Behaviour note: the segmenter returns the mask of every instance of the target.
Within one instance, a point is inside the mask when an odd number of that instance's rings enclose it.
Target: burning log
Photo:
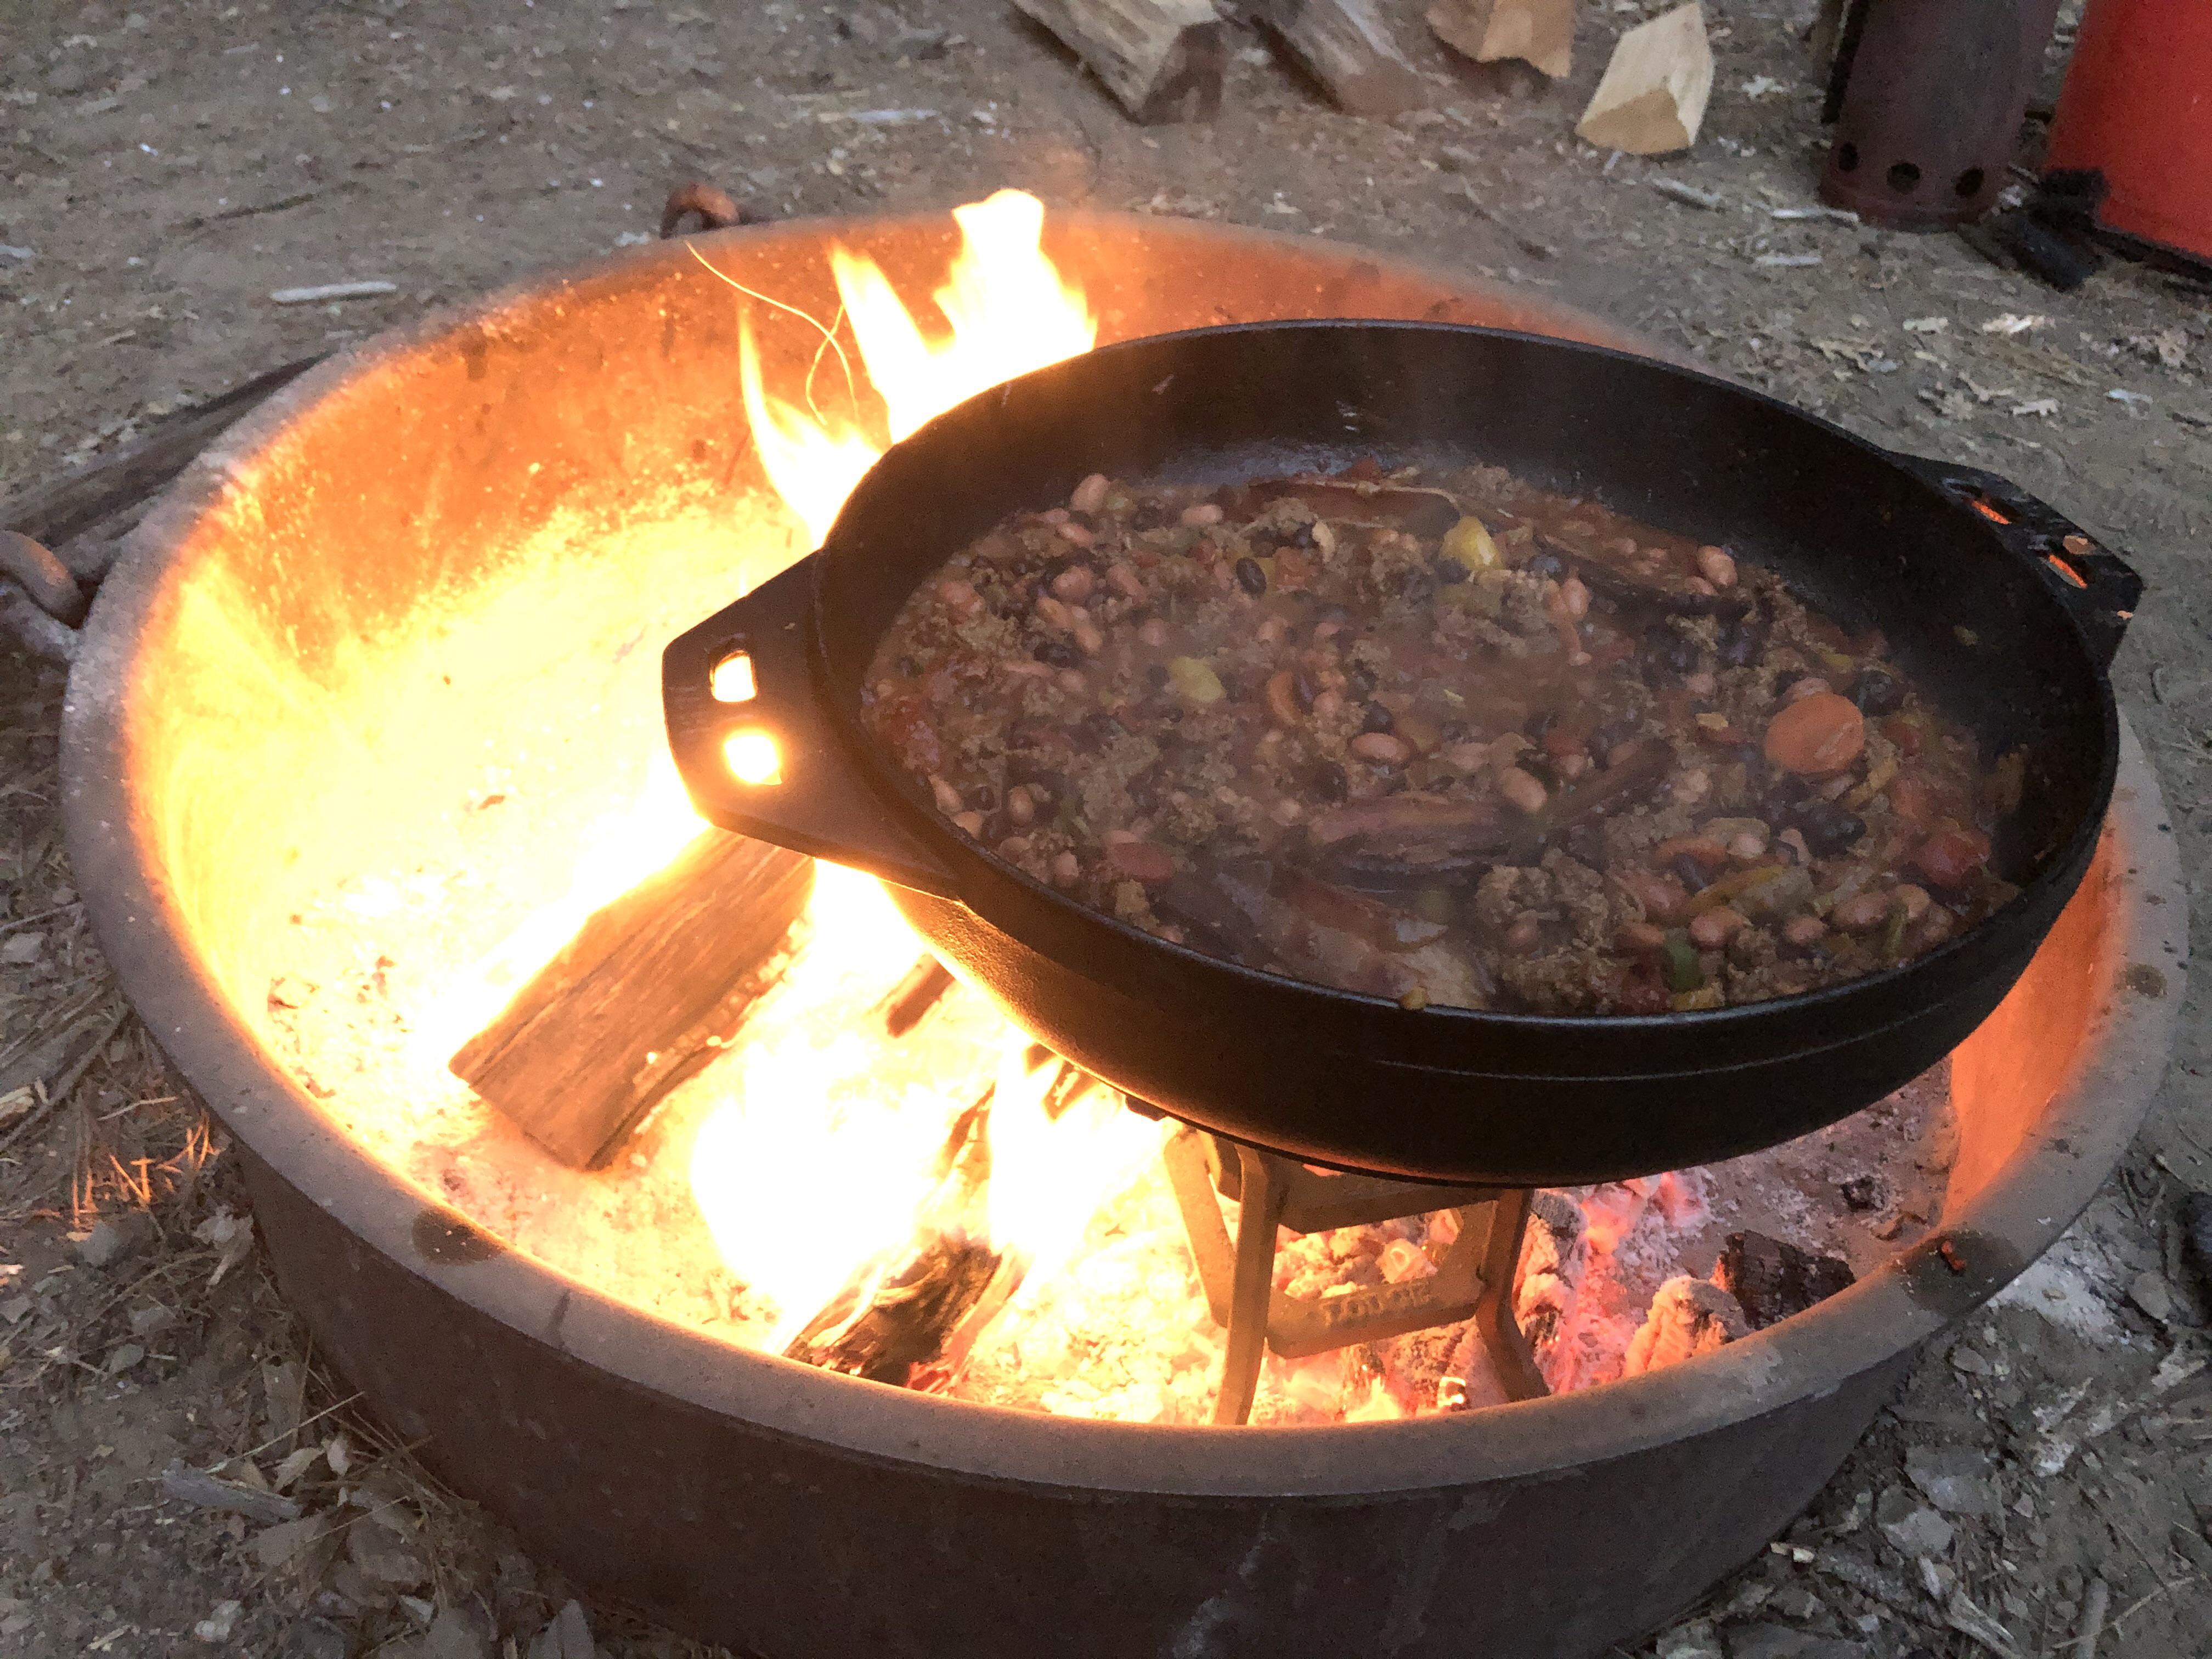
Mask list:
[[[934,957],[925,954],[884,1000],[881,1005],[885,1034],[895,1039],[903,1037],[917,1025],[954,985],[953,976]]]
[[[1422,79],[1402,52],[1372,0],[1263,0],[1255,9],[1261,20],[1284,41],[1302,68],[1320,83],[1337,105],[1349,113],[1385,118],[1425,104],[1427,95]]]
[[[988,1092],[956,1119],[940,1158],[939,1182],[922,1207],[913,1239],[889,1258],[879,1256],[865,1264],[785,1347],[786,1358],[902,1388],[950,1380],[982,1328],[1018,1288],[1023,1264],[1009,1264],[991,1243],[983,1212],[990,1170],[988,1127],[992,1093]]]
[[[1015,0],[1018,9],[1075,52],[1136,120],[1147,124],[1170,118],[1189,100],[1194,99],[1196,118],[1208,121],[1218,115],[1226,55],[1220,20],[1210,0]]]
[[[761,988],[750,982],[802,909],[812,888],[812,860],[778,847],[710,830],[696,837],[668,865],[587,918],[573,939],[517,993],[500,1015],[453,1055],[448,1068],[554,1156],[575,1168],[596,1168],[660,1097],[713,1059]]]
[[[1624,1359],[1623,1376],[1632,1377],[1712,1352],[1749,1332],[1744,1314],[1732,1296],[1712,1283],[1685,1275],[1668,1279],[1656,1291],[1645,1321],[1631,1342]]]

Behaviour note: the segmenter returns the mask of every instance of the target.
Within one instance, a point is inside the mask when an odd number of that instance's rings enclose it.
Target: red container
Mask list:
[[[2054,120],[2045,169],[2097,169],[2109,188],[2098,217],[2104,228],[2212,260],[2212,4],[2206,0],[2092,0],[2081,25],[2075,51]]]

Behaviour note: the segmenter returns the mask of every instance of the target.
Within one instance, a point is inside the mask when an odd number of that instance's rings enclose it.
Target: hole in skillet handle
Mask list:
[[[948,897],[957,896],[953,873],[929,845],[925,816],[880,790],[848,740],[847,724],[830,705],[818,665],[813,613],[815,568],[811,559],[793,567],[671,642],[663,655],[663,700],[672,755],[696,809],[716,826],[858,869],[902,886]],[[741,655],[748,667],[742,673],[730,665]]]
[[[2100,668],[2108,671],[2142,593],[2142,581],[2131,567],[2051,507],[2002,477],[1979,469],[1899,454],[1897,461],[1952,500],[1988,521],[2010,550],[2033,562],[2037,570],[2082,627]]]

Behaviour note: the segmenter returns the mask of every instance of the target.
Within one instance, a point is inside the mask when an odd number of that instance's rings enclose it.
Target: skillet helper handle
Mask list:
[[[898,885],[948,897],[957,896],[953,874],[870,782],[830,708],[818,667],[813,621],[813,566],[811,558],[795,565],[670,643],[663,657],[664,702],[672,751],[687,791],[701,814],[720,827],[867,872]]]
[[[2132,567],[2056,509],[2003,477],[1981,469],[1923,458],[1899,455],[1899,461],[1969,510],[1976,512],[2014,552],[2030,562],[2081,626],[2100,668],[2108,670],[2140,599],[2144,583]]]

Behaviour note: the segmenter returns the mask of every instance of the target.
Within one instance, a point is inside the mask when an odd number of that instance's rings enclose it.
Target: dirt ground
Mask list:
[[[1708,0],[1719,76],[1700,143],[1665,161],[1607,157],[1569,136],[1617,32],[1644,15],[1638,0],[1585,4],[1571,81],[1457,64],[1422,40],[1416,3],[1388,4],[1431,83],[1431,106],[1387,125],[1340,115],[1243,27],[1219,123],[1139,129],[1002,0],[559,3],[505,0],[68,5],[0,0],[0,489],[29,485],[125,441],[152,418],[267,368],[650,232],[671,184],[702,175],[776,216],[948,206],[1008,184],[1073,203],[1302,229],[1541,287],[1893,446],[1989,465],[2051,500],[2131,556],[2150,585],[2117,668],[2120,695],[2159,769],[2195,884],[2207,866],[2206,768],[2211,765],[2212,290],[2123,264],[2068,297],[1985,262],[1957,237],[1900,235],[1773,210],[1809,205],[1823,143],[1802,40],[1813,1]],[[9,648],[0,672],[0,1655],[574,1656],[700,1653],[611,1609],[585,1607],[465,1504],[437,1488],[319,1367],[265,1273],[223,1146],[120,1002],[88,928],[58,838],[55,761],[61,674]],[[1640,1650],[1674,1659],[1830,1659],[2068,1652],[2093,1601],[2105,1607],[2100,1654],[2168,1659],[2212,1653],[2212,1421],[2208,1421],[2206,1304],[2178,1245],[2177,1205],[2212,1184],[2212,1036],[2199,982],[2154,1120],[2123,1170],[2027,1289],[1940,1344],[1790,1539],[1722,1585],[1696,1618]],[[277,307],[272,289],[366,277],[398,284],[387,298]],[[2051,1443],[2185,1378],[2052,1469]],[[1659,193],[1663,177],[1718,195],[1711,210]]]

